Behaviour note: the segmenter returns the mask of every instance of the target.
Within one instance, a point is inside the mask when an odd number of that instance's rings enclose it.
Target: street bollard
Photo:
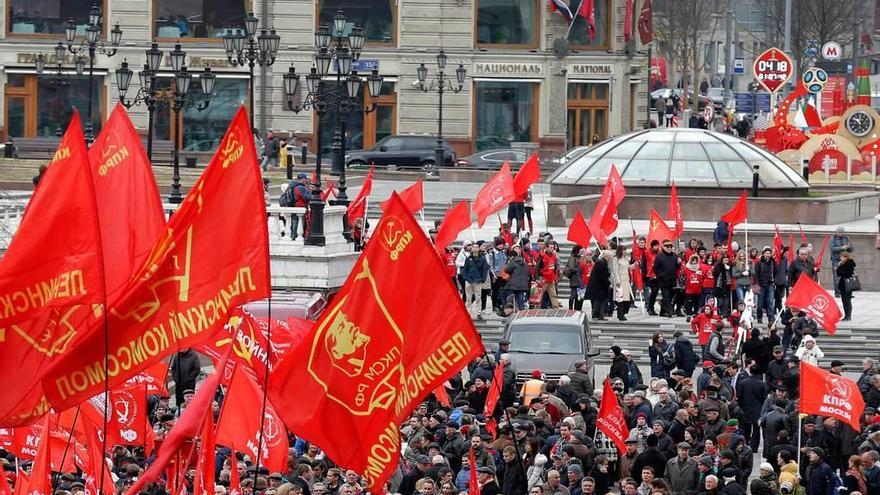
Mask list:
[[[11,138],[8,138],[4,146],[4,157],[7,158],[13,158],[13,152],[14,144]]]

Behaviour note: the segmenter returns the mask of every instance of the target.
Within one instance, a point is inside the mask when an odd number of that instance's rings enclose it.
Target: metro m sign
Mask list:
[[[753,73],[758,82],[769,92],[775,92],[792,77],[793,69],[793,65],[791,59],[783,52],[779,49],[774,47],[768,49],[756,58],[753,65]]]

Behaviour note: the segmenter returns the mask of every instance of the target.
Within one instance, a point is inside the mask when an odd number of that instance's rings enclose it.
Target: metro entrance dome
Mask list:
[[[548,180],[553,186],[603,186],[607,178],[611,165],[615,164],[626,186],[671,187],[673,180],[678,187],[738,189],[751,188],[754,168],[758,166],[759,186],[763,189],[790,190],[807,190],[809,186],[798,173],[774,155],[750,143],[728,134],[700,129],[678,128],[659,128],[634,132],[612,138],[593,147],[588,152],[560,167]]]

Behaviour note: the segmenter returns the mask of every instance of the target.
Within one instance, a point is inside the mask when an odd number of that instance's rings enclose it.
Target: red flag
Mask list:
[[[683,230],[683,221],[676,186],[673,181],[671,189],[669,206],[667,215],[667,219],[674,221],[675,225],[674,234],[675,238],[679,238]]]
[[[637,24],[640,40],[643,45],[647,45],[651,43],[653,39],[653,23],[652,0],[645,0],[642,7]]]
[[[457,238],[460,233],[471,225],[471,219],[470,212],[467,201],[463,200],[457,203],[453,208],[449,210],[443,220],[435,238],[435,246],[438,252],[443,252],[447,246],[453,242]]]
[[[110,466],[106,466],[106,459],[102,447],[102,443],[98,431],[98,427],[89,420],[83,420],[84,436],[88,446],[87,453],[87,459],[84,460],[82,469],[86,475],[85,482],[87,493],[93,494],[104,493],[112,494],[116,493],[115,486],[112,478]],[[103,482],[99,484],[98,480],[101,476],[102,472],[102,461],[104,464],[103,475]],[[113,444],[109,443],[108,447]]]
[[[664,240],[668,240],[672,241],[675,237],[673,230],[669,228],[664,219],[653,209],[651,209],[649,219],[649,226],[647,238],[647,244],[649,245],[656,239],[657,241],[662,243]]]
[[[852,426],[857,431],[861,429],[860,418],[864,411],[864,402],[857,384],[853,381],[843,376],[834,374],[802,361],[800,365],[800,387],[801,393],[799,405],[799,412],[803,414],[814,414],[825,417],[829,416],[834,417]]]
[[[139,493],[146,484],[155,480],[165,469],[168,464],[186,442],[191,442],[201,429],[207,415],[211,415],[211,404],[225,365],[225,359],[220,365],[202,384],[195,394],[189,405],[184,409],[178,421],[166,436],[158,450],[157,458],[130,489],[130,493]]]
[[[372,190],[372,185],[374,172],[374,168],[372,165],[368,173],[358,194],[348,207],[348,215],[350,223],[354,223],[354,220],[364,217],[366,212],[366,202]]]
[[[594,0],[581,0],[581,2],[577,14],[587,20],[589,37],[591,41],[595,38],[595,19]]]
[[[509,163],[506,161],[500,170],[480,189],[473,203],[473,211],[477,214],[478,226],[482,227],[488,217],[494,213],[499,211],[516,198],[513,181],[511,176]]]
[[[794,240],[793,231],[790,230],[789,235],[788,243],[789,247],[788,256],[788,261],[790,265],[795,259],[796,249],[794,245]]]
[[[125,382],[124,386],[144,384],[146,385],[148,395],[152,395],[169,396],[165,383],[168,373],[170,362],[160,362],[131,377]]]
[[[775,232],[773,240],[774,258],[776,263],[781,263],[783,252],[784,244],[781,235],[779,231],[778,226],[774,225]]]
[[[193,482],[193,495],[213,495],[215,486],[215,449],[214,426],[213,414],[207,413],[202,430],[196,473]],[[250,404],[253,409],[257,402],[256,402]]]
[[[321,197],[322,201],[326,203],[326,202],[330,200],[331,196],[335,198],[337,196],[337,192],[335,182],[329,179],[326,179],[324,188],[321,193]]]
[[[494,411],[498,402],[503,384],[503,373],[504,367],[497,363],[493,375],[493,379],[489,387],[483,413],[486,418],[488,418],[494,415]]]
[[[444,384],[442,384],[434,390],[433,393],[438,402],[445,407],[449,408],[452,405]]]
[[[624,30],[624,42],[627,43],[631,41],[632,37],[633,1],[634,0],[625,0],[625,7]]]
[[[468,495],[480,495],[480,489],[477,474],[477,467],[475,459],[475,453],[472,446],[469,450],[469,474]]]
[[[424,208],[424,199],[423,184],[421,179],[415,182],[415,183],[398,193],[399,196],[411,213],[416,213]],[[390,202],[390,199],[381,203],[380,205],[383,211],[387,208]]]
[[[807,244],[808,242],[807,238],[804,232],[802,225],[798,221],[798,226],[801,238],[803,244]]]
[[[599,412],[596,421],[597,428],[613,441],[621,455],[626,452],[625,442],[629,434],[625,418],[617,399],[611,384],[610,379],[606,377],[603,388],[603,393]]]
[[[567,235],[567,239],[583,247],[589,247],[591,239],[591,232],[579,208],[576,212],[573,220],[569,227]]]
[[[271,402],[267,403],[265,416],[261,416],[262,391],[241,367],[237,366],[234,372],[217,426],[217,443],[246,452],[251,459],[257,459],[258,447],[262,423],[262,450],[259,460],[260,465],[266,467],[271,471],[286,471],[288,444],[286,430]]]
[[[52,495],[53,491],[51,481],[51,458],[50,449],[51,441],[49,419],[47,416],[43,422],[43,432],[37,452],[30,474],[29,480],[23,493],[29,495]]]
[[[747,194],[745,189],[741,194],[735,206],[720,218],[728,223],[730,231],[733,231],[734,227],[740,223],[746,221],[747,217]]]
[[[613,234],[618,225],[617,212],[618,205],[622,202],[626,195],[626,191],[616,166],[612,164],[605,186],[589,222],[590,232],[599,244],[603,245],[607,244],[607,236]]]
[[[119,387],[110,391],[110,407],[108,408],[110,413],[107,426],[107,444],[112,445],[141,445],[146,446],[147,442],[146,434],[147,430],[152,428],[148,426],[147,413],[147,399],[146,384],[127,387]]]
[[[210,164],[172,217],[163,236],[140,269],[131,279],[120,298],[111,307],[109,313],[109,387],[113,388],[179,349],[203,341],[224,325],[230,309],[247,302],[267,297],[270,293],[268,237],[262,180],[247,115],[242,106],[232,121]],[[91,332],[72,346],[69,353],[52,367],[43,378],[44,389],[53,407],[62,410],[100,392],[104,386],[104,336],[100,328],[92,327]]]
[[[826,235],[823,241],[823,244],[815,261],[815,268],[817,272],[820,269],[823,263],[825,253],[828,243],[830,239],[830,235]]]
[[[14,490],[15,494],[19,495],[24,494],[26,489],[29,484],[29,475],[22,470],[20,468],[17,472],[16,481],[14,485]]]
[[[644,281],[642,271],[640,267],[640,261],[644,253],[638,244],[638,238],[634,228],[632,231],[632,258],[637,264],[636,268],[633,271],[633,283],[636,289],[640,290],[644,290]]]
[[[540,165],[537,153],[533,153],[521,167],[513,179],[514,195],[518,197],[524,195],[528,190],[531,185],[539,181],[541,177]]]
[[[445,264],[434,254],[434,248],[400,198],[392,193],[392,199],[376,228],[373,242],[368,244],[345,283],[305,340],[307,345],[296,346],[279,364],[269,387],[269,396],[289,430],[322,447],[328,456],[340,465],[364,474],[371,493],[379,491],[399,461],[399,424],[423,398],[483,351],[482,343],[455,287],[448,283]],[[420,284],[407,283],[415,272],[419,275]]]
[[[789,307],[802,310],[813,318],[818,324],[832,335],[836,332],[836,326],[842,315],[835,299],[808,275],[799,277],[785,303]]]
[[[231,461],[230,470],[230,481],[228,489],[228,495],[242,495],[240,480],[240,476],[238,471],[236,455],[236,449],[232,446],[230,457]]]
[[[0,495],[13,495],[12,492],[11,487],[9,486],[5,471],[0,472]]]

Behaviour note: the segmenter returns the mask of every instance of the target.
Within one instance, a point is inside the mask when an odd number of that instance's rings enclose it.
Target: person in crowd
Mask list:
[[[648,352],[650,359],[650,365],[651,377],[656,378],[669,378],[671,369],[675,362],[675,358],[674,354],[675,350],[674,345],[666,342],[661,332],[655,332],[652,337],[650,346],[648,348]]]
[[[585,288],[582,284],[583,278],[583,270],[586,269],[586,264],[583,260],[583,255],[584,249],[579,245],[574,245],[566,265],[563,269],[563,274],[569,281],[569,299],[568,310],[581,310],[583,303],[583,299],[580,293],[580,289]]]
[[[749,261],[745,250],[741,250],[736,253],[736,257],[731,272],[733,278],[737,303],[744,301],[745,295],[750,289],[751,284],[750,269]]]
[[[795,354],[800,360],[817,367],[819,364],[819,360],[824,357],[824,352],[819,347],[815,338],[811,335],[804,335],[801,347],[798,348]]]
[[[849,237],[845,234],[845,230],[843,226],[839,226],[835,229],[835,233],[831,238],[829,244],[833,278],[833,285],[835,293],[835,297],[841,297],[841,293],[838,288],[840,276],[837,269],[842,261],[843,253],[851,254],[852,250],[852,244]],[[818,260],[820,264],[823,260]]]
[[[852,310],[853,288],[852,281],[855,274],[855,268],[856,264],[848,250],[843,250],[838,253],[838,263],[834,270],[835,276],[835,284],[834,286],[836,295],[840,297],[844,311],[843,321],[849,321],[852,317]]]
[[[586,297],[590,299],[592,318],[600,321],[605,319],[605,314],[611,287],[611,276],[608,261],[611,257],[610,252],[600,251],[594,258],[593,267],[590,276],[589,282],[586,288]]]
[[[626,249],[622,244],[618,244],[609,266],[613,294],[613,298],[617,311],[617,319],[620,321],[627,321],[626,316],[629,310],[632,296],[631,275],[634,266],[630,263],[629,258],[626,254]]]
[[[672,240],[666,239],[662,243],[662,251],[654,257],[653,266],[654,272],[662,298],[660,316],[669,317],[673,317],[673,289],[676,284],[677,276],[679,269],[680,261],[673,251],[673,244]]]

